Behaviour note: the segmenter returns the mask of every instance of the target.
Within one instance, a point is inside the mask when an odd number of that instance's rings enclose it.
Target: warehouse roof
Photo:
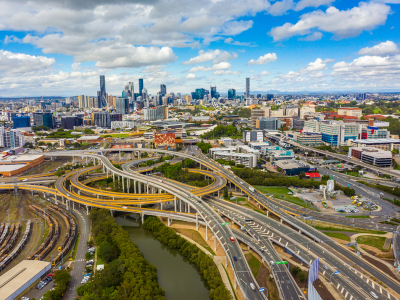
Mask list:
[[[38,274],[45,268],[49,268],[50,264],[49,262],[34,260],[24,260],[0,277],[0,294],[1,299],[6,299],[11,296],[17,291],[24,285]]]
[[[17,170],[26,166],[25,164],[12,164],[8,165],[2,165],[1,168],[0,172],[8,172]]]

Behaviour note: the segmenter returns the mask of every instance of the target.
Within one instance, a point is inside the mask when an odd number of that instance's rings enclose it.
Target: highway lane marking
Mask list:
[[[341,292],[343,295],[344,288],[343,286]]]
[[[349,300],[352,300],[353,298],[352,294]]]
[[[345,298],[347,298],[347,296],[349,292],[347,291],[346,290]]]

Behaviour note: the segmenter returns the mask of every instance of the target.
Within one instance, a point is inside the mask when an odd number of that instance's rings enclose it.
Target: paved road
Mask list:
[[[225,226],[222,226],[223,220],[212,208],[203,202],[200,198],[189,191],[183,189],[178,185],[173,185],[170,183],[164,183],[158,179],[147,176],[147,179],[142,175],[135,172],[129,173],[120,170],[114,167],[107,158],[101,155],[93,154],[86,154],[92,157],[102,161],[106,168],[117,175],[144,183],[158,187],[190,204],[199,214],[201,218],[205,221],[217,237],[225,251],[234,269],[242,291],[245,291],[245,284],[255,283],[256,289],[254,290],[250,289],[248,292],[249,299],[263,299],[263,297],[258,290],[258,286],[244,256],[238,243],[236,242],[230,242],[230,237],[234,235],[231,230]],[[77,155],[82,156],[82,152],[72,151],[67,152],[54,153],[46,153],[46,155],[59,156],[66,156]],[[241,258],[244,263],[239,265],[233,264],[233,256]],[[105,208],[116,210],[122,209],[121,207],[104,204]],[[59,185],[63,182],[59,179],[56,183],[56,188],[60,191],[64,188]],[[64,194],[64,196],[73,200],[73,201],[77,198],[71,195]]]
[[[85,255],[87,251],[87,243],[89,236],[89,221],[88,217],[83,210],[77,209],[74,212],[74,213],[80,225],[81,230],[80,235],[79,246],[78,244],[77,252],[75,258],[74,267],[71,273],[72,278],[71,279],[69,288],[64,299],[68,299],[75,300],[77,296],[76,292],[76,288],[81,285],[81,281],[85,272]]]

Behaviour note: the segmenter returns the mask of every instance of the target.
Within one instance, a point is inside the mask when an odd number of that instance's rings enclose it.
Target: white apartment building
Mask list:
[[[362,109],[360,108],[346,107],[340,108],[338,108],[338,115],[352,116],[354,117],[361,118],[362,116]]]
[[[111,124],[111,129],[115,129],[118,128],[122,129],[126,127],[127,128],[132,128],[136,127],[133,125],[136,124],[132,121],[112,121]]]
[[[25,141],[24,136],[18,129],[10,129],[10,130],[3,128],[5,127],[0,127],[0,147],[12,148],[24,146],[25,145]]]
[[[252,168],[257,166],[257,156],[254,154],[237,153],[219,152],[215,152],[213,158],[215,160],[219,159],[223,159],[229,161],[234,161],[236,165],[241,164],[245,166],[245,167]]]

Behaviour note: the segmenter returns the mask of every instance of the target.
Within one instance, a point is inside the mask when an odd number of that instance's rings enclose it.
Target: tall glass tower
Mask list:
[[[139,96],[142,96],[142,91],[144,86],[143,83],[143,79],[141,79],[143,78],[139,79]]]
[[[246,78],[246,93],[245,97],[248,97],[246,98],[250,97],[250,78]]]
[[[160,86],[160,92],[164,97],[166,94],[166,85],[162,84]]]
[[[107,105],[107,99],[105,83],[105,77],[104,75],[100,75],[100,99],[98,99],[99,101],[99,107],[106,107]]]

